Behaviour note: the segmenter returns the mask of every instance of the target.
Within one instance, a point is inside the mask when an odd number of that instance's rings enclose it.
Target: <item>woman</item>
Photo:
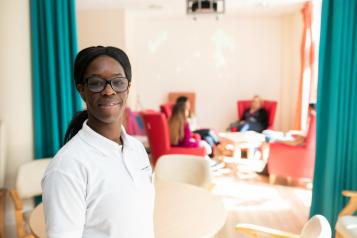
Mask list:
[[[245,110],[242,117],[240,123],[239,121],[238,131],[255,131],[260,133],[268,127],[268,116],[267,112],[262,106],[262,101],[259,96],[254,96],[252,100],[252,102],[251,107]]]
[[[188,122],[189,112],[185,102],[179,101],[174,105],[171,116],[169,120],[170,142],[172,146],[183,147],[205,147],[207,154],[211,154],[212,151],[209,145],[203,141],[199,141],[194,138],[192,133]]]
[[[213,152],[213,148],[220,143],[219,139],[215,132],[213,130],[209,129],[197,129],[193,131],[194,134],[198,134],[203,140],[209,144]],[[187,96],[181,96],[176,99],[176,103],[184,103],[185,105],[185,107],[188,112],[188,122],[191,130],[191,128],[193,128],[192,124],[193,124],[195,129],[197,127],[196,124],[197,124],[194,116],[192,112],[191,111],[191,106]]]
[[[310,129],[310,121],[312,116],[315,116],[316,111],[315,110],[315,103],[309,103],[308,110],[308,115],[306,127],[305,131],[301,130],[302,131],[293,130],[287,131],[289,132],[284,133],[280,131],[268,130],[263,131],[263,133],[266,137],[266,140],[270,142],[277,142],[285,144],[292,146],[301,146],[305,144],[306,139],[308,132]]]
[[[98,46],[84,49],[77,55],[74,67],[74,78],[77,89],[87,106],[87,110],[74,117],[67,130],[65,138],[66,143],[56,155],[48,168],[42,181],[43,197],[47,234],[49,238],[54,237],[145,237],[154,238],[153,224],[154,190],[151,181],[151,167],[143,145],[137,140],[125,133],[122,127],[123,115],[131,83],[131,66],[127,55],[119,48]]]

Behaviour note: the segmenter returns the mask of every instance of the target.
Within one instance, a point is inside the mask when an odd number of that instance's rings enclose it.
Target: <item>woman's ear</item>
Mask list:
[[[84,85],[82,84],[76,84],[76,87],[81,96],[82,99],[86,102],[84,94]]]
[[[126,99],[127,101],[130,91],[131,84],[130,83],[127,90]]]

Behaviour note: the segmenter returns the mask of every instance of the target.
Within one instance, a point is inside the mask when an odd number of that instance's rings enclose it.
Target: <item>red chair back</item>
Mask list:
[[[150,110],[151,111],[143,111],[142,116],[147,134],[147,135],[151,150],[151,156],[153,165],[155,165],[157,160],[161,155],[170,154],[186,154],[203,156],[207,155],[204,147],[191,148],[179,147],[171,147],[170,142],[169,133],[168,122],[166,118],[163,113],[158,112]]]
[[[169,151],[171,147],[170,143],[169,132],[167,121],[163,113],[151,111],[143,111],[142,116],[143,120],[151,150],[151,155],[154,161],[162,155]]]
[[[166,117],[168,119],[171,117],[172,113],[172,111],[174,104],[170,102],[163,104],[160,105],[160,112],[162,112]]]
[[[276,110],[277,105],[277,101],[267,100],[263,100],[263,108],[267,111],[268,115],[268,129],[272,129],[273,128]],[[252,100],[239,100],[237,101],[237,105],[238,119],[240,120],[243,116],[245,110],[251,107]]]

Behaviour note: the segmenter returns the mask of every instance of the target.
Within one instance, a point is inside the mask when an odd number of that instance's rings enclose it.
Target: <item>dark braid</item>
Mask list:
[[[87,110],[83,110],[85,111],[78,112],[72,119],[66,131],[64,142],[67,143],[71,138],[75,136],[82,127],[83,124],[86,119],[88,119],[88,114]]]
[[[109,46],[110,47],[97,46],[95,47],[90,47],[86,48],[79,52],[75,60],[74,67],[74,78],[75,84],[84,84],[84,76],[86,72],[87,68],[92,61],[98,57],[103,55],[108,56],[114,59],[123,67],[126,77],[130,83],[132,78],[131,67],[129,59],[125,52],[118,48]],[[88,119],[88,112],[89,111],[85,110],[76,114],[70,123],[66,131],[64,141],[66,143],[73,137],[75,136],[82,127],[85,120]]]

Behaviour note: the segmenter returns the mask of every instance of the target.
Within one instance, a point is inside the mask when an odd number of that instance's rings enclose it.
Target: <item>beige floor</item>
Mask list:
[[[237,223],[248,223],[266,226],[290,232],[297,233],[301,230],[308,217],[311,200],[311,191],[302,187],[292,187],[281,185],[272,185],[268,184],[267,178],[251,174],[241,174],[238,176],[223,176],[215,177],[216,186],[213,192],[217,195],[222,197],[223,201],[228,212],[228,218],[225,225],[214,238],[228,238],[247,237],[234,231],[234,228]],[[283,182],[282,180],[277,182]]]

